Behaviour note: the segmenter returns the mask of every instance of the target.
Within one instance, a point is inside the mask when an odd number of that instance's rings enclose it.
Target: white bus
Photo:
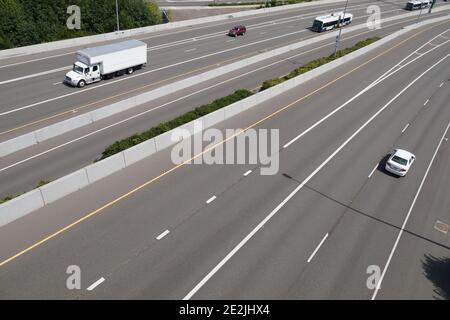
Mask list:
[[[424,8],[429,6],[430,4],[430,0],[411,0],[406,3],[406,9],[411,11],[414,10]]]
[[[321,32],[329,30],[331,30],[340,26],[340,22],[343,26],[350,24],[352,22],[353,16],[352,14],[346,12],[345,17],[343,13],[343,12],[338,12],[323,16],[316,17],[313,23],[312,28],[313,31]]]

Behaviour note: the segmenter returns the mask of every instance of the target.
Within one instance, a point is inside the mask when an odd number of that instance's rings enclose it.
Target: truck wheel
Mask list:
[[[86,83],[84,80],[80,80],[78,83],[78,87],[81,88],[85,87]]]
[[[133,73],[134,72],[134,68],[128,68],[127,70],[127,74],[129,74],[129,75]]]

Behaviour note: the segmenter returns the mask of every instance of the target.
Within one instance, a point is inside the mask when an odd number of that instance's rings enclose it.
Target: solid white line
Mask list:
[[[59,57],[66,55],[73,54],[76,52],[74,51],[65,53],[62,54],[54,55],[46,57],[36,59],[28,60],[20,62],[10,64],[6,65],[0,66],[0,69],[9,67],[13,66],[20,65],[33,62]]]
[[[249,170],[243,174],[245,175],[243,176],[248,176],[252,171],[253,170]]]
[[[428,104],[429,100],[428,98],[423,105],[426,106]]]
[[[305,19],[309,18],[314,17],[323,13],[328,13],[329,9],[324,11],[317,11],[313,12],[309,15],[304,16],[300,15],[293,16],[277,19],[277,24],[286,23],[293,21],[296,21],[297,18],[301,19]],[[64,53],[40,58],[36,59],[28,60],[11,64],[0,66],[0,69],[23,64],[60,57],[66,55],[74,54],[77,51],[72,51],[70,52]],[[174,43],[183,43],[189,41],[194,41],[198,38],[193,38],[191,39],[187,39],[179,40],[175,42],[168,43],[153,47],[150,47],[151,50],[158,47],[163,48],[170,46]],[[263,27],[269,26],[272,22],[263,22],[252,25],[248,25],[252,30]],[[176,31],[168,34],[171,35],[181,33],[188,31],[205,29],[210,27],[208,26],[202,26],[197,28],[186,30]],[[224,31],[208,34],[200,37],[200,38],[207,39],[214,35],[221,35],[228,30],[224,30]],[[166,34],[159,34],[148,37],[140,38],[138,40],[146,40],[161,37]],[[355,9],[364,5],[356,5],[354,6],[349,6],[348,9]],[[257,16],[251,16],[245,20],[250,20],[260,18]],[[223,22],[218,25],[223,25],[228,24],[228,22]],[[398,10],[391,10],[389,11],[381,11],[384,13]],[[273,14],[277,15],[281,13],[278,12]],[[27,56],[25,54],[19,56]]]
[[[73,51],[65,53],[29,60],[6,65],[0,66],[0,69],[15,66],[33,62],[55,58],[76,53],[76,51]],[[182,44],[189,41],[196,41],[198,38],[192,38],[190,39],[184,39],[152,47],[149,48],[148,51],[170,47],[174,44]],[[300,18],[302,16],[292,16],[284,18],[277,19],[278,23],[286,23],[291,22],[291,19],[295,19],[298,17]],[[249,26],[249,28],[255,29],[267,26],[270,22],[264,22]],[[209,34],[198,37],[202,39],[207,39],[214,35],[224,35],[222,34],[228,30],[223,31]],[[153,36],[144,38],[138,38],[141,40],[146,40],[151,38],[160,37],[167,34],[161,34]],[[180,31],[183,32],[207,28],[209,27],[202,27],[194,29]],[[175,32],[168,34],[170,35],[179,33],[181,32]],[[259,17],[254,17],[250,19],[258,18]],[[229,24],[227,22],[221,24]],[[288,21],[282,21],[286,19]]]
[[[260,34],[262,35],[268,33],[266,32],[261,32]]]
[[[86,289],[89,291],[92,291],[94,289],[103,282],[106,280],[103,277],[101,278],[95,282],[90,286]]]
[[[217,197],[215,195],[213,196],[206,201],[207,204],[209,204],[214,201]]]
[[[262,70],[271,66],[283,62],[279,60],[271,64],[266,65],[237,76],[202,89],[163,104],[153,108],[149,109],[137,114],[107,126],[94,131],[82,136],[49,149],[38,154],[32,156],[0,169],[0,172],[2,172],[16,166],[46,154],[68,145],[86,138],[98,133],[106,130],[121,124],[139,117],[153,111],[157,110],[166,106],[190,97],[197,94],[208,90],[212,88],[216,87],[245,76],[252,73]],[[307,52],[303,52],[298,54],[291,57],[290,58],[306,53]],[[71,112],[75,113],[76,109]]]
[[[391,71],[399,67],[401,67],[393,72],[394,73],[406,66],[412,63],[423,56],[424,55],[430,52],[447,43],[448,41],[443,43],[436,47],[434,47],[422,54],[419,54],[418,51],[425,47],[430,41],[432,41],[438,37],[442,34],[447,32],[450,29],[446,29],[448,30],[442,32],[431,39],[416,49],[411,53],[405,57],[399,62],[387,71],[375,81],[375,83],[379,81],[380,82],[391,75]],[[408,60],[412,55],[417,55],[416,57],[409,61],[404,65],[402,65],[403,62]]]
[[[212,33],[189,39],[184,39],[151,47],[148,48],[147,51],[153,51],[170,48],[171,47],[188,43],[192,41],[198,41],[205,40],[217,37],[222,37],[226,34],[228,30],[225,30],[213,33]],[[296,21],[296,17],[292,15],[292,17],[281,19],[275,24],[289,23],[295,21]],[[247,29],[252,31],[256,29],[262,28],[268,26],[268,25],[267,21],[266,23],[255,24],[254,26],[248,26]],[[287,20],[285,21],[280,21],[282,20]]]
[[[430,169],[433,163],[439,149],[450,126],[450,123],[449,123],[436,149],[423,177],[418,189],[410,206],[404,221],[389,256],[381,276],[378,282],[372,297],[374,301],[381,287],[381,284],[383,280],[392,258],[394,254],[399,242],[409,218],[412,211],[420,193],[424,183],[428,175]]]
[[[323,244],[327,238],[328,236],[328,232],[323,238],[319,244],[308,259],[307,262],[307,263],[311,263],[310,262],[318,251]]]
[[[166,236],[166,235],[170,233],[170,232],[169,230],[165,230],[165,231],[156,237],[156,240],[160,240]]]
[[[283,148],[287,148],[317,126],[342,109],[353,101],[360,96],[386,79],[397,73],[405,67],[412,63],[417,59],[421,57],[421,56],[415,58],[399,68],[392,72],[391,71],[398,66],[398,64],[387,71],[381,76],[374,81],[343,104],[323,118],[318,121],[313,125],[306,130],[301,133],[297,136],[284,145],[283,144]],[[426,54],[439,47],[435,47],[424,54]],[[402,60],[403,62],[406,58]]]
[[[228,82],[269,67],[282,62],[279,60],[275,62],[253,70],[248,72],[216,84],[179,98],[140,113],[92,132],[75,139],[67,142],[25,159],[0,169],[0,172],[4,171],[21,164],[51,152],[68,145],[86,138],[90,136],[126,122],[143,115],[184,99],[199,93],[210,89]],[[329,45],[325,43],[325,45],[314,48],[294,55],[288,58],[293,58],[307,53]],[[292,141],[283,147],[285,148],[303,135],[307,133],[308,129]],[[311,129],[326,119],[322,119],[317,123],[310,128]],[[350,39],[359,35],[358,33],[357,35],[346,38],[346,39]],[[74,110],[71,112],[75,113],[78,111]],[[88,88],[83,90],[89,90]],[[332,114],[328,115],[331,116]]]
[[[35,103],[15,109],[0,113],[0,117],[1,116],[27,109],[49,102],[61,99],[70,96],[92,90],[97,89],[104,86],[111,85],[115,83],[131,79],[132,78],[138,77],[180,65],[216,55],[246,47],[287,36],[307,31],[305,30],[301,30],[271,38],[265,39],[239,46],[212,53],[194,58],[179,62],[169,65],[158,68],[143,72],[132,75],[128,75],[127,77],[108,82],[91,87],[80,90],[77,90],[71,93],[59,96]]]
[[[191,48],[193,49],[189,49],[184,51],[185,53],[194,51],[197,49],[195,48]]]
[[[67,66],[60,68],[46,71],[29,75],[3,81],[0,82],[0,85],[6,84],[10,83],[27,79],[40,76],[49,74],[61,71],[68,70],[72,68],[72,66]]]
[[[404,128],[403,128],[401,132],[404,133],[406,131],[410,124],[408,122]]]
[[[74,92],[64,95],[59,96],[25,106],[7,111],[0,114],[1,116],[27,109],[49,102],[57,100],[87,91],[93,90],[108,85],[127,80],[132,78],[141,76],[158,71],[177,66],[183,64],[201,59],[220,54],[253,45],[291,35],[308,31],[308,29],[302,29],[304,30],[297,31],[274,37],[258,41],[244,45],[231,48],[222,51],[216,52],[202,56],[180,62],[174,64],[151,70],[143,72],[128,76],[124,78],[115,80],[88,88],[84,88],[83,90],[78,90]],[[56,72],[55,70],[46,71],[47,73]],[[33,77],[36,75],[30,75],[29,77]],[[367,16],[357,17],[360,18],[366,17]],[[63,68],[71,68],[71,66]],[[12,81],[11,79],[6,81]],[[230,40],[226,41],[229,42]]]
[[[444,84],[444,82],[442,82],[439,87],[442,87]]]
[[[380,163],[377,163],[368,176],[368,178],[371,178],[376,169],[378,168],[379,164]]]
[[[450,54],[447,55],[421,74],[420,76],[415,79],[373,115],[360,127],[344,142],[325,160],[299,185],[279,204],[243,239],[195,286],[182,300],[188,300],[199,290],[203,287],[205,283],[217,273],[227,261],[231,259],[267,222],[293,197],[327,164],[357,135],[396,99],[419,79],[438,64],[447,58]]]

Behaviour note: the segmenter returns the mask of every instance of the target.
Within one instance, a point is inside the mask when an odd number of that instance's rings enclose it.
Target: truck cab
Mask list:
[[[73,66],[73,69],[67,73],[64,82],[65,82],[73,86],[83,87],[87,84],[93,83],[101,80],[100,67],[98,64],[89,66],[79,61],[76,61]]]

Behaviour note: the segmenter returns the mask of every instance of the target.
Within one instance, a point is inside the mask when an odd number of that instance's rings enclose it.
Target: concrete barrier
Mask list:
[[[243,105],[249,101],[251,101],[255,98],[251,99],[249,99],[255,96],[251,96],[232,104],[227,106],[223,108],[224,112],[224,119],[227,119],[242,112],[243,106]]]
[[[47,184],[39,188],[41,192],[43,200],[46,205],[51,203],[61,198],[87,186],[89,183],[85,169],[81,169],[77,171],[63,177]]]
[[[208,128],[218,123],[219,123],[225,119],[225,112],[223,108],[218,110],[204,116],[203,119],[203,124],[204,128]]]
[[[171,137],[174,131],[172,130],[108,158],[86,167],[78,171],[16,198],[0,205],[0,227],[9,223],[50,203],[87,185],[95,182],[143,159],[148,156],[166,148],[176,143]],[[251,96],[194,121],[202,120],[205,128],[236,115],[241,112],[272,98],[277,95],[293,88],[344,63],[362,55],[408,32],[411,28],[398,31],[364,48],[365,50],[358,50],[306,73],[289,80],[283,83]],[[418,28],[424,25],[445,20],[450,17],[440,17],[423,22],[414,27]],[[191,135],[194,131],[193,122],[189,122],[181,127],[188,129]]]
[[[73,130],[87,125],[93,122],[90,114],[86,113],[57,123],[51,125],[37,130],[35,132],[36,139],[39,143],[49,139]]]
[[[37,144],[37,142],[36,137],[34,132],[30,132],[30,133],[25,134],[9,140],[0,143],[0,157],[3,157],[13,153],[31,146]]]
[[[95,122],[116,114],[127,110],[136,106],[136,97],[132,97],[121,101],[113,103],[113,104],[91,111],[90,114],[93,122]]]
[[[155,100],[159,98],[200,83],[240,69],[272,57],[283,54],[301,47],[331,38],[334,38],[338,31],[335,31],[290,45],[273,50],[227,65],[184,79],[138,95],[89,112],[92,122],[95,122],[145,103]],[[82,122],[65,120],[72,126],[64,126],[51,125],[52,129],[43,128],[39,130],[48,131],[52,133],[49,137],[53,137],[88,124],[88,122]],[[2,144],[0,144],[0,155],[4,156],[27,147],[33,145],[32,141],[23,144],[21,148],[20,145],[13,148],[5,141],[6,150],[2,150]],[[417,12],[411,12],[399,16],[383,19],[382,22],[384,22],[420,14]],[[347,33],[367,27],[365,25],[358,25],[346,28]],[[361,49],[364,53],[368,51],[368,46]],[[405,32],[418,27],[414,26],[408,29],[404,29]],[[425,22],[443,18],[442,17],[423,21]],[[45,141],[40,133],[40,137],[39,142]],[[445,10],[450,9],[450,5],[449,8],[437,8],[435,12],[439,9]],[[344,62],[351,58],[344,56]],[[315,74],[311,74],[305,77],[311,77]],[[57,131],[55,128],[61,128]],[[419,26],[423,26],[422,22]],[[449,19],[445,16],[444,19]]]
[[[85,167],[89,183],[91,184],[126,167],[125,166],[125,161],[123,151],[119,153],[105,159]]]
[[[172,145],[173,144],[179,142],[172,139],[173,130],[171,130],[155,137],[154,139],[155,139],[156,150],[157,152],[162,150]]]
[[[37,189],[26,193],[18,197],[0,205],[0,227],[1,227],[30,213],[44,206],[44,202],[40,190]]]
[[[155,139],[150,139],[139,144],[126,150],[123,152],[125,161],[125,166],[128,166],[133,164],[151,155],[156,152],[156,148]]]
[[[333,3],[344,2],[344,0],[320,0],[310,2],[283,6],[272,8],[267,8],[243,11],[230,14],[225,14],[187,20],[127,30],[77,38],[62,40],[53,42],[3,50],[0,51],[0,59],[5,59],[24,55],[33,54],[79,46],[83,46],[95,43],[137,36],[145,34],[175,29],[185,27],[190,27],[207,23],[251,16],[290,10],[298,8],[323,5]]]

